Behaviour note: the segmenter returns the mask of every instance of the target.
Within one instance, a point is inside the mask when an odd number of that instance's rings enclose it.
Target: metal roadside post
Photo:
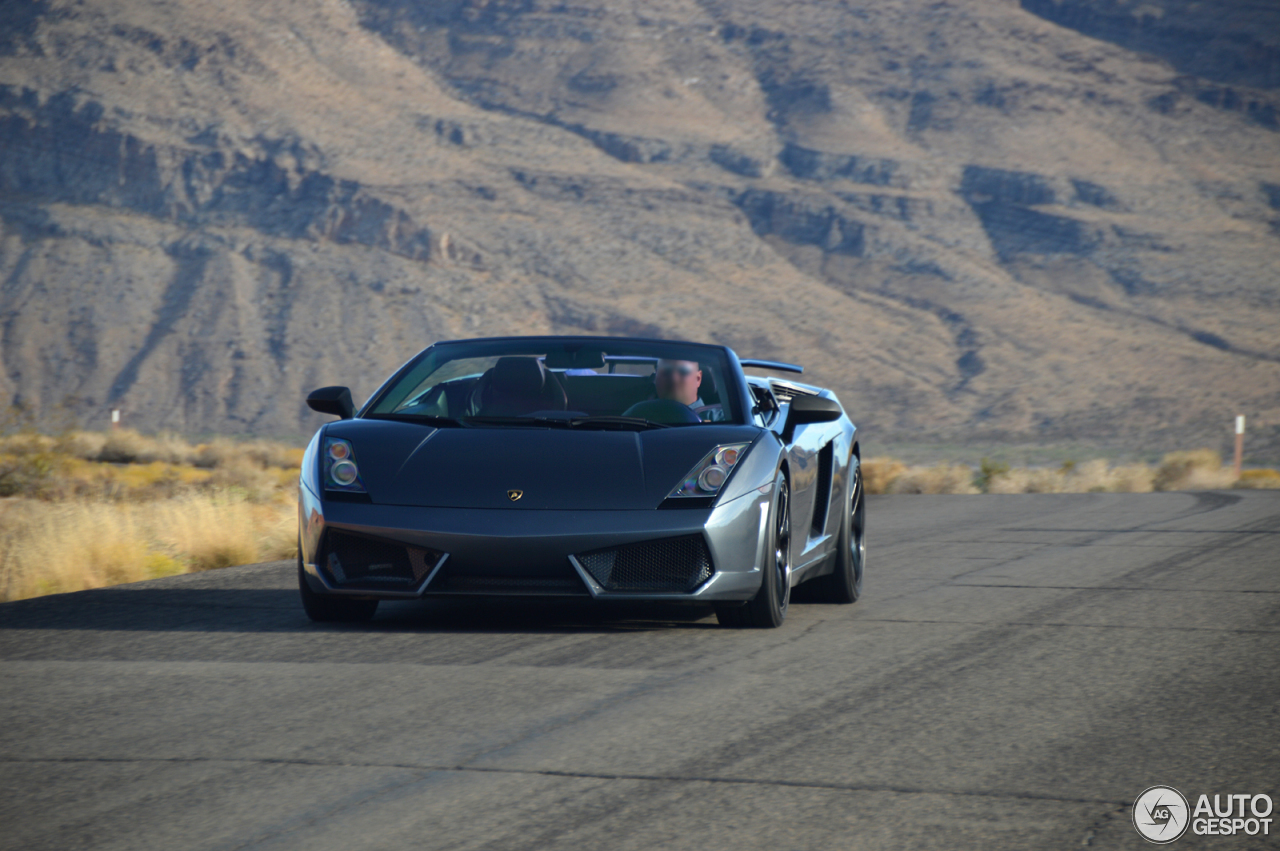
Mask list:
[[[1235,478],[1239,479],[1242,471],[1243,449],[1243,439],[1245,427],[1245,417],[1242,413],[1235,418],[1235,433],[1234,456],[1233,470]]]

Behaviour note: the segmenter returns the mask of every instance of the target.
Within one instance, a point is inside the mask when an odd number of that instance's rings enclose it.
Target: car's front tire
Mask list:
[[[790,598],[791,559],[789,486],[785,474],[778,472],[774,488],[775,498],[770,521],[769,557],[765,565],[760,588],[756,595],[744,605],[724,605],[715,607],[719,624],[728,627],[776,628],[785,620]]]
[[[303,607],[308,617],[314,622],[362,622],[371,619],[377,610],[379,600],[356,599],[318,594],[310,588],[302,563],[301,551],[298,553],[298,573],[299,589]]]

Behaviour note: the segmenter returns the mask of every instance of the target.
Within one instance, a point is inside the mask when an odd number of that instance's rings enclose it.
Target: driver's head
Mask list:
[[[658,398],[674,400],[686,405],[692,405],[697,401],[702,378],[702,372],[697,362],[682,360],[659,359],[655,376],[655,385]]]

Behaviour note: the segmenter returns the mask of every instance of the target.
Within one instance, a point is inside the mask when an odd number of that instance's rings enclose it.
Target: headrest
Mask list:
[[[545,380],[545,372],[538,360],[532,357],[511,356],[499,358],[493,368],[491,382],[494,387],[505,392],[537,392],[542,390]]]

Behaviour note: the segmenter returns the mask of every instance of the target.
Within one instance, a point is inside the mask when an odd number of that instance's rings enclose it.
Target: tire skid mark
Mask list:
[[[50,763],[75,764],[82,763],[127,764],[150,763],[197,763],[243,765],[290,765],[321,768],[367,768],[412,771],[421,779],[432,773],[472,773],[517,775],[604,780],[714,784],[779,787],[853,792],[890,793],[912,795],[932,795],[1126,806],[1127,802],[1104,798],[1061,796],[1021,791],[930,788],[891,784],[865,784],[730,776],[604,772],[455,765],[434,765],[410,763],[363,762],[284,758],[180,757],[78,757],[12,758],[0,756],[0,763]],[[405,781],[394,786],[401,786],[413,781]]]

